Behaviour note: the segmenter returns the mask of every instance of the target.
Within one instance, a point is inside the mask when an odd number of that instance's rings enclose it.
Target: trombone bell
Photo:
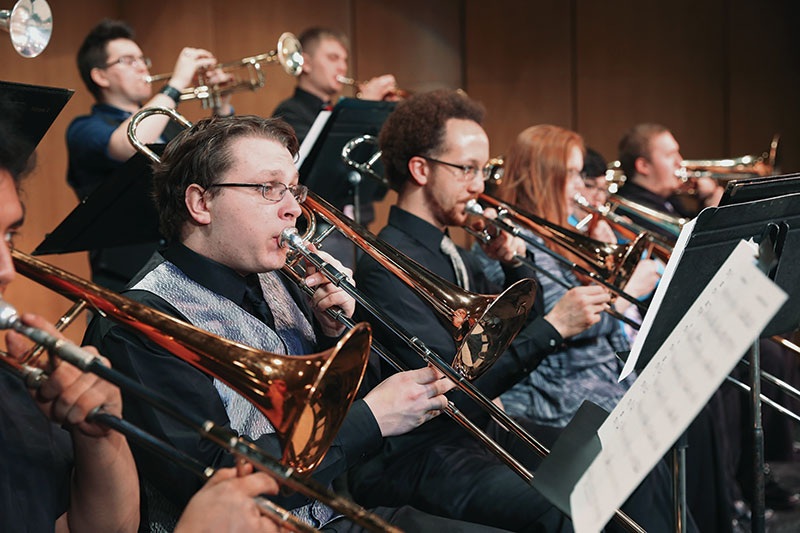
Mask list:
[[[46,0],[19,0],[11,10],[0,10],[0,28],[8,32],[12,41],[12,45],[21,56],[28,58],[32,58],[41,54],[48,45],[52,32],[52,12]]]
[[[259,350],[222,338],[117,294],[16,250],[11,252],[17,272],[70,299],[86,301],[93,309],[134,330],[199,369],[218,378],[250,401],[270,420],[283,446],[283,463],[302,474],[312,471],[323,458],[334,439],[355,396],[366,369],[371,343],[371,331],[366,323],[359,324],[342,337],[334,348],[317,354],[302,356],[288,356]]]

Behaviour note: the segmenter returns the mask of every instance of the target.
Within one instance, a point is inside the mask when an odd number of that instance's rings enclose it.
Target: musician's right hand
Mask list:
[[[447,399],[443,394],[456,386],[451,380],[445,377],[437,370],[431,367],[397,373],[386,379],[366,395],[365,400],[378,423],[384,437],[404,434],[440,414],[447,404]]]
[[[391,96],[396,86],[396,81],[393,75],[388,74],[371,79],[358,87],[359,98],[366,100],[372,100],[379,101]]]
[[[262,472],[253,473],[251,464],[242,466],[242,476],[238,477],[236,468],[219,469],[209,480],[201,490],[192,497],[184,511],[174,531],[176,533],[222,533],[255,532],[271,533],[280,531],[280,525],[275,519],[263,515],[253,499],[262,494],[277,494],[278,484],[274,479]]]
[[[559,333],[565,339],[578,334],[600,321],[600,315],[608,306],[611,300],[610,294],[602,287],[598,285],[587,285],[573,288],[566,292],[545,318]]]
[[[203,49],[186,47],[182,50],[177,59],[169,83],[174,89],[182,90],[193,85],[193,78],[198,68],[215,66],[218,62],[211,52]]]
[[[72,365],[51,354],[42,354],[35,364],[50,375],[32,395],[40,410],[54,423],[68,427],[74,427],[84,434],[91,437],[103,437],[109,435],[111,430],[102,425],[87,422],[86,418],[93,409],[102,406],[103,411],[118,417],[122,417],[122,402],[119,389],[115,386],[92,373],[85,373]],[[27,339],[17,332],[9,331],[5,337],[9,354],[17,360],[22,358],[31,345]],[[64,339],[63,335],[51,324],[41,317],[31,314],[23,314],[20,318],[23,323],[46,331],[52,335]],[[97,354],[93,347],[84,347],[88,351]]]

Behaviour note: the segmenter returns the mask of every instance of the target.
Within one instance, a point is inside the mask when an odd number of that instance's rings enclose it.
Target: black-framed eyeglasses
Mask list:
[[[473,180],[480,175],[482,180],[486,180],[490,177],[492,168],[489,164],[481,168],[476,166],[468,165],[461,165],[448,162],[422,155],[417,155],[427,161],[443,165],[460,170],[460,176],[463,181],[469,181]]]
[[[152,62],[150,58],[143,56],[123,55],[117,59],[106,64],[104,68],[108,68],[113,66],[117,64],[121,64],[127,66],[133,67],[139,64],[144,65],[148,69],[152,67]]]
[[[307,196],[308,190],[306,186],[300,184],[289,186],[279,182],[270,182],[261,184],[251,183],[219,183],[210,185],[209,188],[214,187],[254,188],[259,189],[263,198],[268,201],[274,203],[280,202],[289,190],[298,203],[304,202]]]

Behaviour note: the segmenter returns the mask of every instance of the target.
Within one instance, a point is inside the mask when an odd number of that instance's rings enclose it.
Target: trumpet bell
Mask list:
[[[72,300],[83,300],[96,311],[141,334],[181,359],[224,382],[255,405],[267,418],[274,427],[283,447],[283,463],[301,473],[310,472],[319,464],[330,446],[355,396],[366,369],[371,341],[371,331],[366,323],[359,324],[341,339],[334,348],[318,354],[303,356],[289,356],[262,351],[222,338],[131,300],[13,249],[12,258],[18,272]]]
[[[0,28],[8,32],[15,50],[23,57],[32,58],[42,53],[47,46],[51,37],[53,24],[51,8],[45,0],[19,0],[11,10],[0,10]]]

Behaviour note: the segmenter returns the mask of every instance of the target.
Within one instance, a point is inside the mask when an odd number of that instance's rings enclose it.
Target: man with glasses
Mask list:
[[[488,137],[482,127],[483,106],[456,91],[441,90],[415,95],[398,105],[383,126],[379,137],[382,159],[391,187],[398,192],[397,203],[390,210],[388,224],[377,236],[444,279],[477,293],[496,294],[502,289],[489,282],[476,259],[449,239],[449,228],[467,225],[466,204],[484,191],[485,168],[490,156]],[[559,531],[572,528],[566,519],[527,483],[451,420],[441,417],[405,435],[388,440],[380,456],[351,472],[349,477],[352,493],[370,506],[389,501],[406,504],[455,518],[516,531],[546,530]],[[582,288],[572,290],[544,317],[541,295],[537,293],[535,309],[510,348],[475,385],[489,398],[495,398],[531,372],[544,357],[558,349],[565,338],[584,330],[596,319],[583,297]],[[456,353],[454,340],[429,306],[404,283],[366,255],[357,265],[356,280],[360,289],[381,305],[382,311],[446,359]],[[516,254],[526,254],[521,239],[500,233],[484,251],[502,263],[507,286],[523,278],[535,276],[533,270],[516,261]],[[528,467],[537,459],[508,432],[493,424],[461,392],[449,395],[461,410],[483,426]],[[372,320],[376,338],[411,369],[425,366],[419,356]],[[539,427],[533,434],[547,442],[554,437],[554,431]],[[391,368],[385,367],[381,371],[391,375]]]
[[[217,65],[217,59],[207,50],[185,47],[178,56],[171,77],[163,88],[154,95],[146,78],[149,74],[150,62],[135,41],[134,31],[124,22],[106,19],[99,23],[86,37],[77,55],[77,63],[83,81],[96,100],[90,115],[80,116],[73,120],[67,131],[69,162],[67,181],[81,201],[106,180],[135,152],[127,138],[127,129],[131,116],[144,106],[177,107],[182,90],[190,86],[197,69]],[[95,282],[115,290],[120,290],[144,263],[155,248],[155,243],[119,248],[92,251],[91,255],[92,275]],[[172,138],[177,131],[168,127],[168,117],[159,115],[145,120],[138,129],[138,136],[145,143],[164,142]],[[225,80],[227,75],[214,71],[209,74],[209,82],[216,83]],[[233,113],[227,98],[219,113],[226,114]]]
[[[205,119],[179,134],[166,148],[161,161],[154,169],[154,191],[162,231],[169,241],[167,249],[155,256],[134,279],[126,296],[216,334],[262,350],[289,355],[313,354],[334,344],[344,327],[325,313],[335,307],[352,316],[355,301],[314,269],[307,270],[306,285],[317,289],[311,300],[277,272],[286,262],[286,250],[280,244],[281,231],[295,225],[307,189],[299,184],[294,158],[299,146],[291,128],[282,120],[247,116]],[[181,411],[190,412],[244,435],[275,457],[282,455],[278,439],[269,421],[247,400],[217,380],[138,335],[99,317],[90,325],[86,338],[107,354],[115,366],[156,390],[167,391]],[[454,385],[430,367],[392,375],[352,405],[334,443],[313,476],[326,485],[358,461],[378,451],[384,437],[402,434],[437,415],[447,402],[443,394]],[[152,529],[169,528],[200,482],[175,467],[133,446],[143,488],[143,515]],[[158,416],[146,403],[125,395],[126,417],[198,459],[202,464],[217,467],[232,464],[231,456],[205,444],[199,436],[189,434],[178,424]],[[355,531],[345,519],[336,520],[330,508],[295,494],[278,498],[278,503],[323,531]],[[385,509],[378,511],[404,529],[437,531],[455,527],[452,521],[406,510]],[[341,264],[324,252],[318,253],[340,270]],[[467,531],[465,523],[448,531]]]

